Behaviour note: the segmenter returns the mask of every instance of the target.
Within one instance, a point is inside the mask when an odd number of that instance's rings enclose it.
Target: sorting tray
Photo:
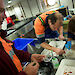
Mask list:
[[[61,62],[55,75],[75,75],[75,60],[67,59],[63,59]],[[67,72],[66,73],[66,74],[63,73]],[[73,73],[68,73],[71,72]]]

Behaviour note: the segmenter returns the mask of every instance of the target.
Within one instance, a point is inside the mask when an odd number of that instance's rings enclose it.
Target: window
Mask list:
[[[51,6],[55,5],[56,4],[56,0],[47,0],[48,4]]]

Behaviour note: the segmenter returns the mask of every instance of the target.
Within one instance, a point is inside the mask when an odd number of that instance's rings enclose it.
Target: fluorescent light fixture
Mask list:
[[[11,3],[13,1],[8,1],[8,3]]]
[[[48,4],[52,6],[53,5],[56,3],[56,0],[47,0]]]
[[[10,7],[10,5],[6,6],[9,7]]]

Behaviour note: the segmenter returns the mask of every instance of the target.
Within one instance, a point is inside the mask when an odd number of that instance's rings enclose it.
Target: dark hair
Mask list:
[[[56,24],[54,23],[56,22],[58,18],[56,17],[55,13],[51,14],[45,14],[48,15],[47,18],[47,23],[50,18],[52,24]]]
[[[68,32],[73,32],[71,33],[75,32],[75,16],[73,17],[72,17],[68,24]]]

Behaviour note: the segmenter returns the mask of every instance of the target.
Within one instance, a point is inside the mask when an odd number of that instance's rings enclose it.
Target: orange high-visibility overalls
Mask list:
[[[45,27],[42,25],[46,23],[46,21],[45,21],[47,16],[49,16],[46,14],[52,14],[56,12],[59,12],[57,11],[48,11],[44,13],[37,17],[34,23],[34,27],[36,36],[38,38],[44,37],[45,36],[45,32],[43,31],[45,31]],[[42,19],[42,20],[41,21],[41,19]]]
[[[0,41],[2,44],[4,48],[4,49],[6,52],[11,58],[16,67],[19,72],[22,71],[22,68],[20,60],[18,58],[14,52],[12,48],[13,43],[8,43],[0,37]]]

